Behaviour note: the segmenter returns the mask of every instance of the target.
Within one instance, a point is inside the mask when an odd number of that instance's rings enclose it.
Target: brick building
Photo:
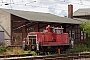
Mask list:
[[[65,32],[69,33],[69,37],[71,37],[77,42],[79,40],[81,40],[81,31],[79,27],[79,24],[82,22],[77,20],[78,19],[73,19],[73,7],[74,6],[70,5],[69,6],[68,12],[69,18],[65,17],[62,17],[58,16],[48,13],[35,12],[27,11],[14,10],[10,9],[0,9],[0,30],[3,31],[4,31],[4,37],[5,43],[6,45],[8,41],[8,45],[22,45],[22,41],[25,40],[26,40],[27,36],[27,33],[33,31],[39,31],[37,32],[43,31],[44,28],[48,25],[59,27],[63,26],[62,27],[64,28],[64,32]]]

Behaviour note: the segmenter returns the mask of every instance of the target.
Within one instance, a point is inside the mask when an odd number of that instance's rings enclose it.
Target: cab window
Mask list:
[[[62,34],[62,30],[56,29],[56,33],[58,34]]]

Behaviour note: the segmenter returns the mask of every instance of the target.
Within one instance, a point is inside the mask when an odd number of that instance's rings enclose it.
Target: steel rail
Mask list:
[[[80,54],[81,53],[77,54],[64,54],[56,55],[44,56],[24,56],[20,57],[22,56],[14,57],[4,58],[0,58],[0,59],[5,60],[68,60],[79,59],[86,58],[84,59],[90,58],[90,53],[86,53]]]

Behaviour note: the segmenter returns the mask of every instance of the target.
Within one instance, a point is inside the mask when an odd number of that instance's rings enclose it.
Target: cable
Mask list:
[[[1,0],[2,2],[3,4],[3,0]]]
[[[26,3],[22,0],[22,2],[24,2],[25,4],[24,5],[27,5],[28,4],[36,2],[36,1],[33,1],[33,2],[28,2],[28,3]],[[12,1],[10,0],[10,3],[7,2],[8,4],[17,4],[17,3],[14,3],[14,1],[13,0]],[[72,2],[66,2],[66,0],[63,1],[59,1],[60,2],[72,3]],[[80,0],[80,3],[82,3],[82,1]],[[2,1],[3,3],[7,3]],[[21,5],[20,3],[18,5]],[[78,4],[78,3],[77,4]],[[22,5],[23,5],[23,4]]]
[[[37,1],[33,1],[33,2],[24,3],[27,4],[28,4],[36,2]]]
[[[11,9],[12,9],[12,5],[10,4],[10,8]],[[11,1],[11,0],[10,1],[11,4]]]
[[[29,4],[37,1],[33,1],[33,2],[28,2],[28,3],[25,3],[23,0],[21,2],[24,2],[26,6],[26,4]],[[73,3],[72,2],[67,2],[66,0],[60,1],[59,2]],[[16,3],[14,3],[14,1],[13,0],[12,1],[10,0],[10,3],[9,4],[16,4]],[[80,0],[80,3],[83,4],[82,0]],[[6,2],[3,2],[3,0],[2,1],[1,3],[6,3]],[[79,3],[76,3],[76,4],[79,4]],[[57,0],[55,0],[56,2]],[[19,5],[20,3],[18,4]],[[17,3],[19,3],[17,2]],[[8,3],[8,2],[7,3]]]
[[[8,5],[10,5],[11,10],[13,8],[12,5],[12,4],[15,5],[19,5],[28,6],[35,7],[44,8],[48,8],[44,6],[36,5],[31,5],[30,3],[38,2],[36,1],[28,2],[28,3],[23,0],[20,2],[25,2],[23,3],[16,2],[16,3],[12,0],[10,0],[10,3],[6,2],[5,2],[2,0],[1,0],[0,4],[1,2],[1,6],[3,6],[3,4]],[[77,4],[85,6],[90,6],[90,5],[86,5],[82,3],[84,2],[81,0],[78,1],[81,3],[75,3],[65,0],[61,1],[61,0],[60,1],[58,0],[54,0],[57,1],[61,2],[62,4],[62,2],[67,3]],[[61,10],[65,10],[63,9],[58,9],[54,8],[50,8],[49,9]]]
[[[23,0],[22,1],[23,3]]]
[[[19,5],[28,6],[35,7],[44,8],[48,8],[48,7],[37,5],[33,5],[21,4],[17,4],[15,2],[14,5]],[[12,5],[13,3],[11,2],[9,3],[4,4],[6,5],[10,5],[11,10],[12,9]],[[63,9],[62,9],[50,8],[48,9],[60,10],[62,10],[67,11]]]
[[[83,6],[83,4],[82,0],[80,0],[80,2]]]
[[[13,5],[14,3],[14,1],[12,0]]]
[[[64,2],[68,3],[77,4],[86,6],[90,6],[90,5],[85,5],[82,0],[78,0],[80,1],[78,3],[68,2],[65,0],[64,1]],[[63,1],[59,1],[62,2],[63,2]]]

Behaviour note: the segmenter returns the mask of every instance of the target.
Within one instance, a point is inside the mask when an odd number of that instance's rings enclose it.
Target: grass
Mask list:
[[[15,55],[20,54],[24,54],[24,50],[20,48],[16,47],[12,49],[6,49],[8,50],[4,53],[7,55]]]
[[[66,52],[66,54],[72,54],[84,52],[89,52],[90,50],[89,46],[88,48],[85,44],[78,43],[80,44],[75,44],[73,48],[74,49],[68,49]]]
[[[37,56],[37,53],[34,51],[30,51],[30,54],[34,55],[32,56]]]
[[[90,52],[90,36],[88,37],[84,40],[78,41],[75,45],[74,43],[74,48],[72,49],[68,49],[66,52],[66,54],[70,53],[74,54],[72,53],[85,53]]]
[[[32,54],[33,56],[37,56],[37,53],[33,51],[28,50],[26,51],[21,48],[17,47],[13,48],[8,48],[1,46],[0,47],[0,55],[14,55],[27,54]]]
[[[20,54],[24,54],[24,50],[20,48],[16,47],[12,49],[9,49],[5,47],[1,46],[0,47],[0,55],[15,55]]]
[[[25,49],[24,54],[30,54],[30,50],[26,50]]]

